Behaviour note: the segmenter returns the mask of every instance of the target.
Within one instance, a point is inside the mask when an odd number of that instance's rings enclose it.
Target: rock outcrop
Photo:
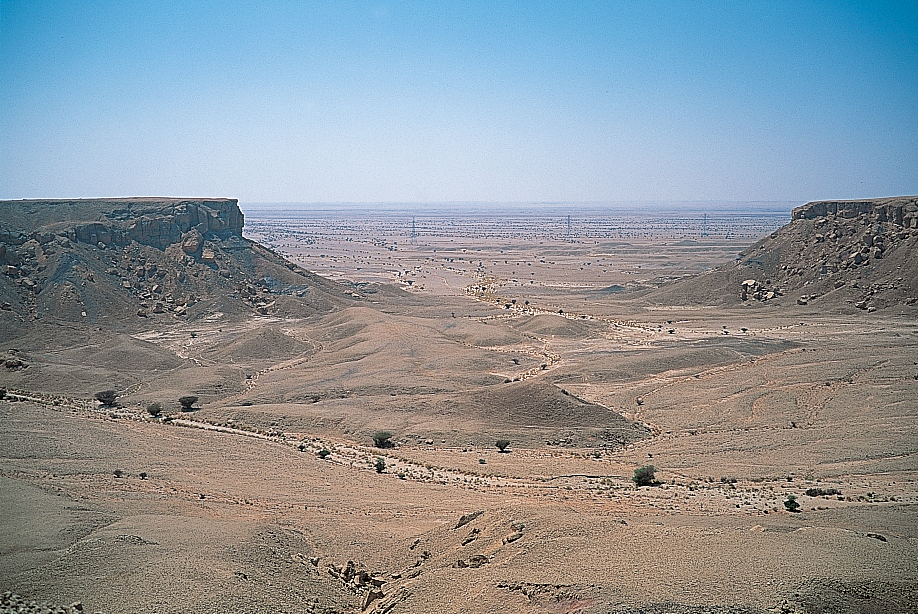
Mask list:
[[[0,334],[28,330],[30,322],[56,320],[97,325],[104,322],[129,327],[131,321],[167,318],[195,319],[216,312],[226,315],[305,315],[326,311],[344,295],[344,288],[303,270],[268,249],[242,237],[244,217],[235,199],[141,199],[38,200],[0,201]]]
[[[903,228],[918,229],[918,197],[897,197],[891,198],[867,200],[825,201],[811,202],[796,208],[792,212],[792,220],[805,219],[815,219],[833,216],[847,219],[856,218],[862,215],[869,216],[879,223],[889,223]]]
[[[56,235],[65,236],[71,240],[94,245],[126,245],[132,241],[162,249],[181,240],[182,236],[193,229],[203,236],[213,236],[225,239],[233,235],[241,237],[244,219],[236,199],[89,199],[85,200],[38,200],[0,201],[0,242],[19,246],[31,238],[42,244],[50,242]]]
[[[665,285],[645,296],[652,301],[679,304],[803,306],[818,306],[832,309],[873,311],[899,305],[918,305],[918,196],[869,200],[809,202],[793,210],[791,222],[743,251],[734,262],[703,274]]]

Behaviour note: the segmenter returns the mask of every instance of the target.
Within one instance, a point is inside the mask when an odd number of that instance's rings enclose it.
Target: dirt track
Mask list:
[[[498,246],[493,247],[492,291],[464,290],[479,278],[429,263],[404,293],[371,284],[353,286],[354,296],[318,314],[215,311],[187,321],[175,316],[135,320],[132,329],[119,331],[68,322],[42,324],[40,333],[10,339],[10,358],[22,365],[1,371],[9,397],[0,401],[0,491],[0,585],[29,599],[66,605],[80,600],[89,612],[358,612],[377,587],[383,594],[365,609],[371,612],[648,612],[914,612],[918,597],[916,418],[918,331],[913,308],[828,313],[811,305],[723,307],[660,306],[622,295],[597,295],[586,282],[597,277],[577,255],[556,263],[526,294],[510,295]],[[360,275],[390,274],[387,248],[378,260],[363,254]],[[647,280],[672,267],[650,268],[652,248],[629,250]],[[633,469],[654,464],[659,486],[634,488]],[[109,386],[120,392],[120,408],[99,408],[91,394]],[[690,270],[714,256],[682,247],[680,267]],[[190,392],[201,398],[197,410],[182,414],[175,399]],[[370,440],[378,429],[393,432],[392,448],[374,449]],[[150,418],[145,406],[158,401],[172,421]],[[790,493],[802,504],[799,514],[784,510]],[[510,453],[499,453],[494,442],[510,439]],[[600,285],[614,285],[619,269]]]

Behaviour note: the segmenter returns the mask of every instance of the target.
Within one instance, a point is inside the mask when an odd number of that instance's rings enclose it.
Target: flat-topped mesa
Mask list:
[[[159,201],[127,201],[107,215],[107,221],[74,226],[72,239],[90,244],[103,243],[125,244],[132,240],[161,249],[180,241],[185,233],[195,230],[205,237],[212,235],[225,239],[233,235],[241,236],[244,218],[236,199],[203,199],[199,200]]]
[[[8,232],[11,240],[34,238],[41,242],[52,239],[54,235],[65,235],[73,241],[95,245],[124,245],[132,241],[163,249],[182,240],[184,234],[194,231],[202,237],[216,237],[227,239],[235,235],[241,237],[244,218],[235,199],[119,198],[115,199],[44,200],[2,201],[0,205],[9,214],[17,212],[19,217]]]
[[[815,219],[823,217],[834,216],[845,218],[855,218],[861,215],[867,215],[879,222],[887,222],[907,228],[918,228],[918,196],[906,196],[877,199],[830,201],[817,201],[808,203],[796,208],[792,212],[792,220],[805,219]]]

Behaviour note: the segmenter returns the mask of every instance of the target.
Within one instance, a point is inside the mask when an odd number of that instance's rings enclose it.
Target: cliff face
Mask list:
[[[805,219],[815,219],[836,216],[842,218],[854,218],[864,215],[868,216],[878,223],[889,223],[906,228],[914,229],[918,228],[918,197],[896,197],[882,199],[837,201],[823,201],[811,202],[794,209],[792,213],[792,220]]]
[[[0,241],[9,245],[21,245],[30,239],[43,243],[49,242],[56,236],[64,236],[73,241],[103,246],[126,245],[132,241],[162,249],[181,240],[183,235],[193,230],[202,236],[226,239],[234,235],[241,237],[244,219],[236,199],[92,199],[88,200],[42,200],[0,201]]]
[[[301,269],[267,249],[242,237],[244,217],[235,199],[140,199],[115,199],[0,201],[0,337],[12,338],[48,321],[99,324],[128,328],[150,326],[151,321],[160,320],[158,327],[178,318],[186,321],[218,314],[222,317],[246,317],[253,314],[305,316],[330,310],[339,300],[344,288]]]
[[[791,222],[743,251],[734,262],[700,275],[664,286],[648,294],[650,300],[672,304],[689,304],[765,306],[808,305],[838,311],[867,310],[918,305],[918,205],[918,196],[866,200],[810,202],[793,210]]]

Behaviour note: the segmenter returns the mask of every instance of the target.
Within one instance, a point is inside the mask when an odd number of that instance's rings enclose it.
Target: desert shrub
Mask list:
[[[193,405],[200,399],[196,396],[192,395],[187,395],[179,398],[178,400],[182,407],[182,411],[190,411],[193,409]]]
[[[786,499],[783,503],[786,509],[791,512],[797,512],[800,506],[800,505],[796,500],[796,496],[792,494],[788,494]]]
[[[6,389],[2,388],[0,388],[0,399],[3,399],[6,395],[7,392]]]
[[[113,472],[115,478],[121,478],[124,474],[123,470],[117,469]]]
[[[819,487],[815,488],[810,488],[805,491],[805,495],[812,497],[827,496],[840,495],[842,494],[838,489],[834,488],[828,488],[824,489]]]
[[[510,445],[510,441],[505,439],[500,439],[502,440],[497,440],[495,445],[499,450],[501,452],[505,452],[507,447]]]
[[[155,402],[147,405],[146,410],[150,415],[154,417],[158,417],[162,412],[162,406],[159,402]]]
[[[113,390],[106,390],[95,393],[94,398],[104,405],[107,406],[113,406],[116,404],[117,396],[116,392]]]
[[[643,466],[634,470],[634,475],[632,479],[636,486],[652,486],[656,484],[655,477],[655,468],[652,464],[647,466]]]
[[[374,467],[377,473],[383,473],[386,468],[386,463],[384,459],[378,456],[374,464]]]
[[[329,456],[331,452],[327,449],[323,447],[317,454],[319,458],[324,459],[328,456]]]
[[[392,446],[391,438],[393,434],[387,431],[377,431],[373,436],[374,445],[378,448],[388,448]]]

